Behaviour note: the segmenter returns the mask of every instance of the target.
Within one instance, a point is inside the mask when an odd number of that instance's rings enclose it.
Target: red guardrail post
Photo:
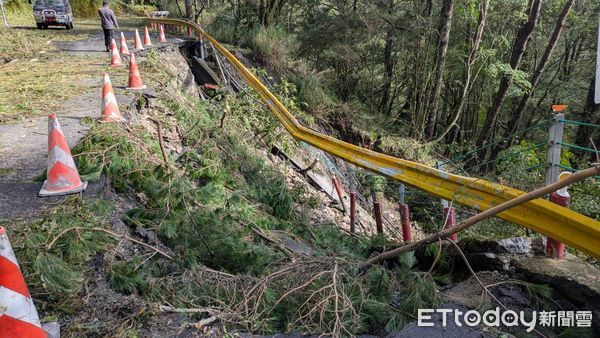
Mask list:
[[[355,229],[356,221],[355,217],[356,215],[356,193],[354,192],[350,192],[350,232],[354,234],[356,230]]]
[[[565,247],[564,243],[554,239],[547,237],[546,246],[546,253],[547,255],[556,259],[560,259],[564,258],[565,251]],[[567,186],[555,192],[551,193],[550,197],[550,201],[558,205],[568,208],[570,204],[570,195],[567,190]],[[560,180],[566,177],[570,176],[571,173],[567,172],[559,173],[558,179]]]
[[[374,202],[374,210],[376,225],[377,230],[377,234],[383,234],[382,216],[381,211],[381,206],[380,202]]]
[[[405,185],[400,183],[399,190],[399,209],[401,218],[402,230],[403,242],[411,242],[411,234],[410,217],[409,206],[405,202]]]
[[[455,226],[456,224],[456,215],[455,208],[453,207],[444,207],[444,211],[445,223],[444,228],[450,228]],[[455,233],[448,237],[453,241],[457,241],[458,239],[458,235],[459,234]]]
[[[343,198],[341,187],[338,180],[336,176],[335,175],[332,177],[332,181],[336,190],[338,197],[344,213],[346,213],[346,208],[344,203]]]
[[[411,240],[411,229],[409,211],[409,207],[406,203],[402,203],[400,204],[399,204],[401,219],[402,227],[402,231],[403,241],[406,242],[410,242]]]

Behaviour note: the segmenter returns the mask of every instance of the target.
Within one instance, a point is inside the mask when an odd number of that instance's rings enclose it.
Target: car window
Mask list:
[[[63,0],[45,0],[46,7],[47,6],[57,6],[62,7],[63,5]]]
[[[34,6],[36,7],[40,7],[44,5],[44,0],[37,0],[34,2]]]

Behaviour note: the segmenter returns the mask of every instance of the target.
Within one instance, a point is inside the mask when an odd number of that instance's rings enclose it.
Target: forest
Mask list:
[[[347,0],[259,0],[197,1],[193,2],[196,19],[219,39],[230,44],[250,49],[274,71],[296,85],[300,103],[317,118],[335,125],[344,139],[361,145],[385,147],[395,136],[415,138],[421,144],[434,144],[446,156],[476,148],[483,148],[463,160],[469,163],[490,161],[490,166],[481,166],[478,170],[495,170],[495,159],[501,151],[535,137],[532,131],[522,132],[550,118],[552,104],[568,104],[568,115],[574,120],[595,124],[600,124],[600,112],[593,100],[596,54],[599,3],[591,0],[517,0],[497,1],[481,0],[453,1],[381,0],[369,1]],[[583,125],[573,129],[566,136],[572,144],[588,148],[600,143],[600,132]],[[590,158],[584,152],[576,150],[571,166],[586,167]],[[160,4],[177,14],[176,4],[183,8],[183,1],[166,1]]]

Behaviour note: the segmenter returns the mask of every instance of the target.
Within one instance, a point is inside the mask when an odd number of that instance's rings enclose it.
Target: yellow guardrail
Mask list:
[[[312,130],[300,124],[279,100],[269,90],[263,83],[259,80],[232,54],[198,25],[192,22],[183,20],[150,18],[151,22],[167,25],[176,25],[192,28],[199,36],[208,41],[220,52],[259,95],[291,135],[297,140],[305,142],[322,150],[356,165],[412,186],[438,197],[483,211],[526,193],[525,192],[481,179],[465,177],[444,172],[422,164],[396,158],[359,147]],[[533,230],[560,241],[600,259],[600,222],[543,199],[536,199],[497,214],[500,218]]]

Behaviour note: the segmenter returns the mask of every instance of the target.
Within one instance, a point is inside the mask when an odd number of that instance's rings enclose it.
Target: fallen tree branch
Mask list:
[[[587,178],[600,174],[600,165],[595,166],[575,173],[564,179],[522,195],[516,198],[509,200],[494,207],[477,214],[461,222],[453,227],[445,229],[423,239],[382,253],[368,260],[359,267],[359,274],[364,274],[373,265],[397,256],[405,252],[412,251],[448,237],[453,234],[466,229],[475,224],[509,209],[558,190],[566,186],[582,181]]]
[[[303,174],[303,175],[314,168],[318,162],[318,158],[315,158],[313,162],[307,167],[303,169],[299,169],[298,172],[299,174]]]
[[[173,261],[173,257],[158,248],[138,240],[124,234],[120,234],[106,229],[94,227],[72,227],[64,230],[57,235],[46,247],[46,252],[50,251],[55,242],[61,237],[68,232],[73,230],[94,231],[104,232],[116,238],[121,238],[126,239],[132,242],[143,246],[147,248],[151,249],[165,257]]]
[[[168,159],[164,145],[163,135],[162,130],[162,122],[159,120],[152,117],[149,117],[149,119],[157,124],[158,139],[161,151],[165,165],[168,169],[169,166],[168,161]]]
[[[270,237],[262,231],[262,229],[255,224],[251,223],[250,226],[254,234],[271,244],[278,250],[285,254],[287,257],[292,258],[294,255],[294,253],[282,244]]]

